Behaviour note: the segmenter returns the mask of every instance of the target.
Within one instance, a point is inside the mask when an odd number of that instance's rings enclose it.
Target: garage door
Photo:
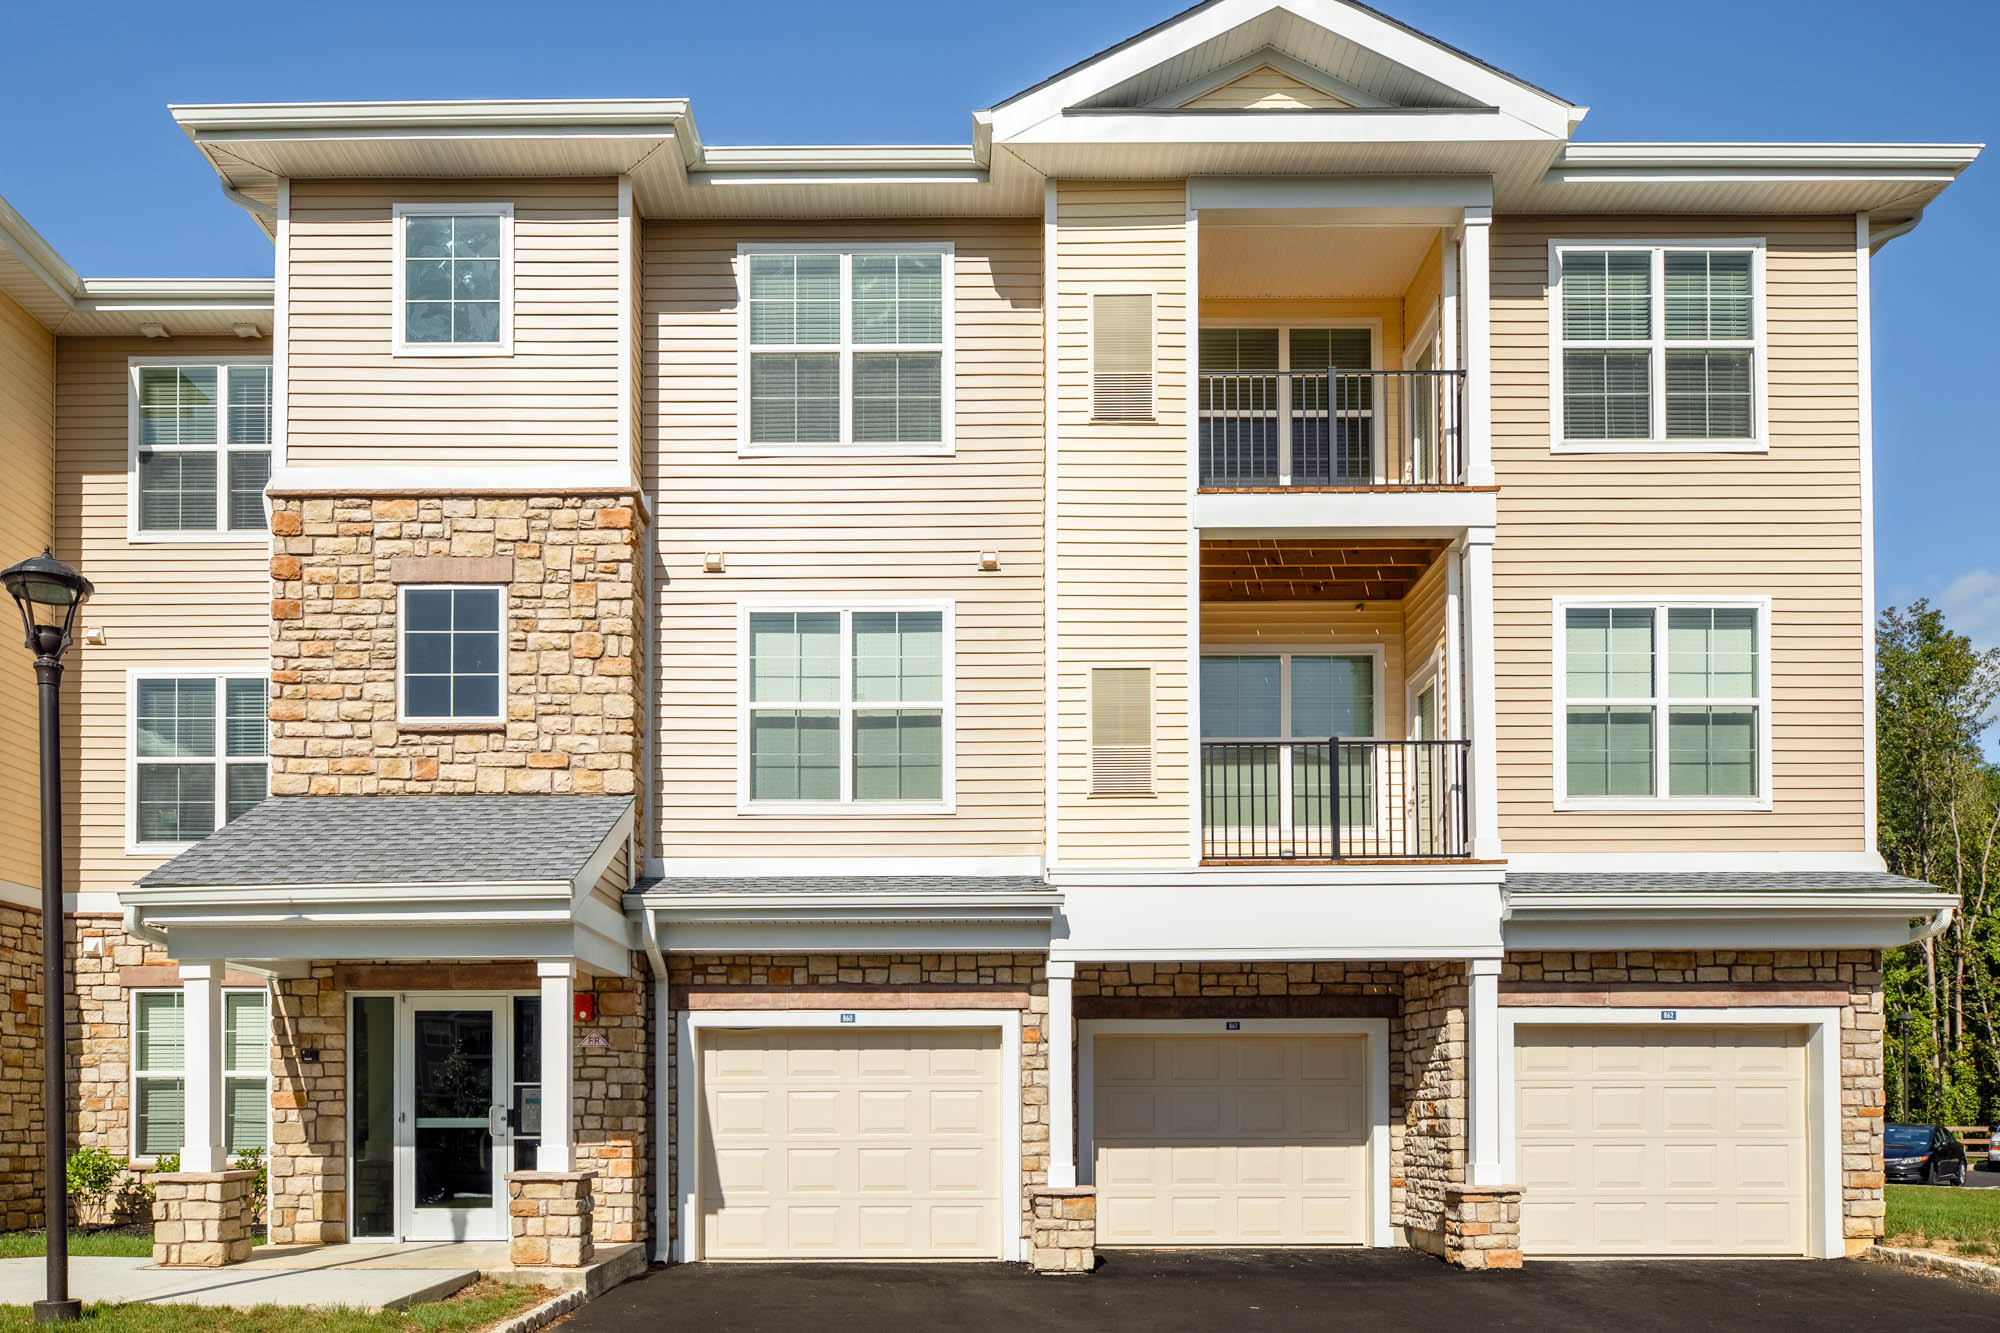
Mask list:
[[[1365,1038],[1359,1036],[1241,1035],[1099,1035],[1093,1047],[1093,1147],[1100,1245],[1281,1245],[1365,1243],[1367,1235],[1367,1139]]]
[[[698,1169],[703,1257],[715,1259],[785,1257],[1000,1257],[1002,1241],[999,1035],[997,1031],[847,1029],[705,1030],[701,1036],[701,1116]]]
[[[1783,1029],[1650,1027],[1520,1028],[1516,1048],[1516,1138],[1522,1201],[1522,1247],[1530,1254],[1722,1254],[1797,1255],[1806,1253],[1808,1221],[1804,1034]]]

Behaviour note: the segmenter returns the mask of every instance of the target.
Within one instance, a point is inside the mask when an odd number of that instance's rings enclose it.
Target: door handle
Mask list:
[[[508,1108],[501,1105],[489,1105],[488,1120],[489,1136],[496,1141],[503,1141],[506,1136],[508,1120]]]

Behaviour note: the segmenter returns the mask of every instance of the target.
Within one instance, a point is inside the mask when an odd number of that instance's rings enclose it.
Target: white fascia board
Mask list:
[[[995,921],[956,919],[883,921],[794,920],[788,921],[672,921],[662,924],[658,941],[665,953],[761,953],[1040,952],[1050,948],[1051,922],[1045,917]]]
[[[0,242],[65,306],[71,306],[82,291],[84,283],[55,250],[4,198],[0,198]]]
[[[1335,34],[1535,127],[1543,137],[1567,138],[1578,108],[1480,63],[1375,12],[1340,0],[1284,0],[1283,6],[1302,19]],[[1199,45],[1255,20],[1274,8],[1270,0],[1216,0],[1170,20],[1155,29],[993,109],[996,136],[1002,142]]]
[[[629,470],[612,461],[600,464],[494,464],[458,466],[378,465],[287,466],[275,469],[266,489],[271,494],[456,494],[538,490],[566,494],[633,491],[634,483]]]
[[[1792,913],[1811,915],[1841,914],[1899,916],[1929,916],[1956,907],[1957,895],[1886,890],[1744,890],[1568,890],[1511,892],[1505,896],[1510,919],[1612,919],[1642,914],[1668,917],[1748,915],[1753,916]]]
[[[1051,891],[1014,894],[832,893],[818,892],[782,893],[757,891],[741,893],[717,892],[648,892],[626,896],[628,905],[656,912],[664,919],[815,919],[843,914],[854,919],[909,919],[938,916],[966,919],[999,919],[1054,914],[1062,907],[1062,895]]]
[[[349,902],[393,902],[400,907],[436,903],[461,903],[483,899],[566,901],[571,887],[568,880],[533,880],[529,881],[408,882],[327,883],[322,885],[266,884],[211,886],[132,887],[119,893],[122,905],[132,907],[250,904],[284,907]]]
[[[580,937],[569,925],[557,922],[508,921],[473,923],[444,921],[420,924],[299,923],[288,929],[234,927],[226,925],[189,925],[167,932],[167,955],[174,959],[224,958],[251,961],[321,960],[345,958],[390,961],[488,961],[495,958],[580,958],[605,971],[618,962],[604,944]]]
[[[1548,133],[1508,116],[1491,111],[1350,109],[1346,110],[1280,110],[1153,112],[1119,110],[1066,112],[1005,141],[1025,147],[1105,144],[1198,146],[1252,144],[1303,145],[1463,144],[1554,143]]]
[[[688,99],[507,99],[501,100],[190,104],[169,105],[169,113],[194,142],[297,138],[331,139],[355,137],[535,137],[558,135],[597,137],[659,137],[671,134],[691,114]]]
[[[1944,930],[1956,908],[1957,899],[1948,895],[1856,893],[1843,902],[1836,894],[1685,894],[1637,892],[1623,895],[1511,895],[1503,931],[1507,950],[1744,949],[1874,949],[1896,947]],[[1525,903],[1528,898],[1580,899],[1588,896],[1599,901],[1561,904]],[[1685,900],[1706,896],[1707,903]]]
[[[1188,206],[1205,213],[1220,210],[1297,209],[1386,210],[1462,210],[1469,207],[1492,208],[1493,188],[1491,176],[1359,175],[1355,176],[1194,177],[1187,180]]]
[[[1961,171],[1975,160],[1986,145],[1977,143],[1630,143],[1568,143],[1554,170],[1639,170],[1668,167],[1702,169],[1727,167],[1748,170],[1834,173],[1919,171],[1928,173]]]
[[[1492,491],[1452,491],[1314,492],[1198,492],[1194,502],[1194,526],[1206,536],[1222,536],[1235,531],[1251,536],[1324,535],[1335,530],[1352,537],[1364,530],[1381,535],[1418,535],[1453,536],[1470,529],[1496,526],[1498,495]]]
[[[1334,892],[1349,887],[1376,886],[1391,894],[1404,885],[1500,886],[1505,867],[1491,862],[1410,864],[1370,863],[1306,866],[1199,866],[1088,870],[1060,870],[1050,873],[1050,884],[1059,889],[1086,889],[1098,887],[1163,888],[1197,883],[1211,888],[1313,884]]]
[[[274,280],[269,278],[207,279],[194,278],[83,278],[75,304],[78,309],[95,312],[149,313],[243,311],[269,315],[274,309]]]

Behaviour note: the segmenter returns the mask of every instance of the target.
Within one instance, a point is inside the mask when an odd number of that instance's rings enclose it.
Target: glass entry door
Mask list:
[[[515,1091],[508,1036],[509,1001],[502,998],[427,997],[411,1001],[406,1009],[405,1048],[411,1057],[403,1111],[409,1126],[408,1169],[400,1172],[401,1233],[412,1239],[499,1239],[508,1236],[505,1176],[511,1165],[509,1105]]]

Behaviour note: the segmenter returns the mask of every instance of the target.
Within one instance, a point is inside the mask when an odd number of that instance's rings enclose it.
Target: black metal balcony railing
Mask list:
[[[1469,854],[1467,790],[1469,742],[1460,740],[1402,741],[1330,739],[1201,741],[1203,849],[1204,860],[1253,862],[1463,858]]]
[[[1465,484],[1462,432],[1465,376],[1463,371],[1208,371],[1200,372],[1200,484],[1215,487],[1282,487],[1427,488]]]

